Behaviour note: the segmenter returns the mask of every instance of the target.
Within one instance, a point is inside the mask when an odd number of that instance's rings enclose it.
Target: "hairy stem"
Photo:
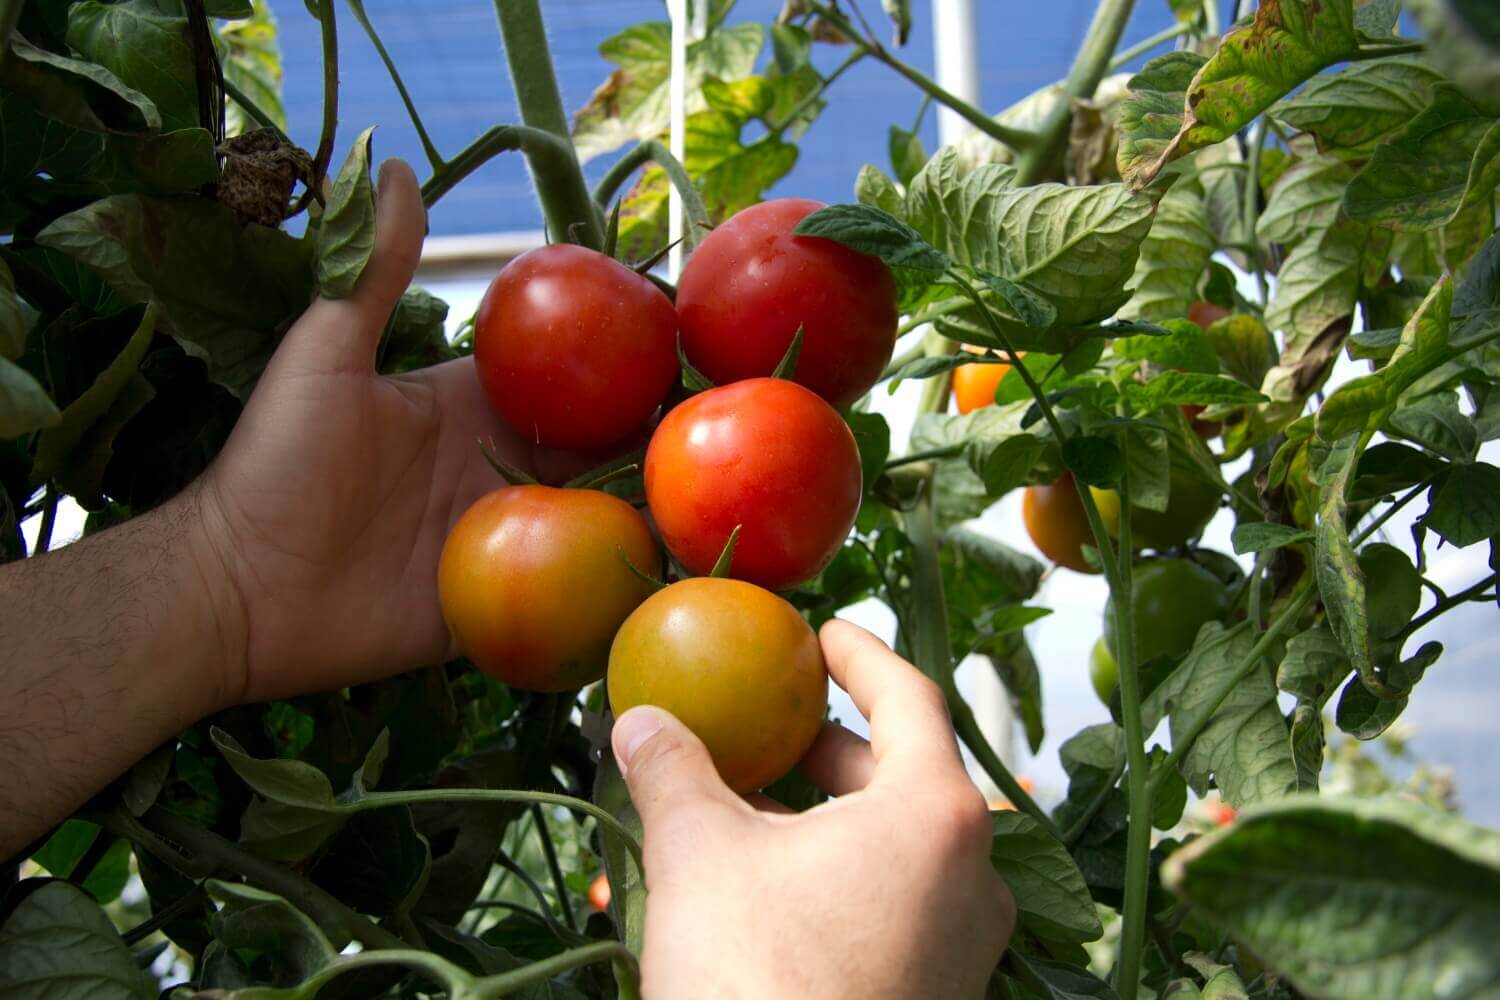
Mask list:
[[[1136,58],[1164,44],[1190,32],[1192,28],[1191,22],[1177,22],[1171,26],[1138,42],[1122,50],[1111,58],[1107,68],[1111,72],[1118,70]]]
[[[681,196],[688,223],[684,239],[688,250],[695,246],[712,225],[701,196],[686,169],[662,142],[655,140],[646,140],[636,145],[616,162],[594,188],[592,195],[595,204],[602,208],[613,201],[618,191],[635,171],[648,162],[653,162],[660,166],[670,182]]]
[[[1092,97],[1109,64],[1134,5],[1134,0],[1100,0],[1090,26],[1063,85],[1064,99],[1058,102],[1040,127],[1038,141],[1024,152],[1019,162],[1017,184],[1022,187],[1035,184],[1045,178],[1059,156],[1065,142],[1071,115],[1071,99],[1087,99]]]
[[[337,133],[339,80],[337,31],[333,0],[317,0],[322,42],[323,76],[323,113],[320,140],[314,159],[312,196],[322,202],[322,184],[331,160]]]
[[[1001,124],[909,65],[890,54],[880,42],[867,33],[861,33],[838,11],[829,5],[814,2],[810,5],[812,10],[846,36],[857,49],[881,62],[907,79],[936,101],[957,113],[982,133],[1018,151],[1034,148],[1039,138],[1036,133]]]
[[[440,168],[444,161],[434,145],[400,73],[365,11],[364,0],[347,0],[356,19],[374,46],[395,86],[415,129],[429,163],[435,169]]]
[[[576,159],[568,142],[542,130],[523,125],[493,126],[433,174],[422,186],[424,204],[430,208],[457,184],[498,154],[509,151],[523,151],[534,168],[549,170],[577,170]]]
[[[493,0],[502,35],[511,79],[524,124],[557,137],[568,149],[567,161],[559,162],[554,158],[539,160],[527,149],[528,163],[551,238],[558,242],[578,242],[597,250],[604,244],[604,225],[601,213],[588,195],[582,172],[571,144],[568,123],[557,82],[538,0]]]

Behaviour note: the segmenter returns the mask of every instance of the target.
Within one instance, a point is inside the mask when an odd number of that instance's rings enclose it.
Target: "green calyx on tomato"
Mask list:
[[[490,404],[526,440],[552,448],[585,449],[602,447],[630,435],[649,420],[678,378],[677,338],[678,320],[671,301],[649,280],[602,253],[569,244],[554,244],[524,253],[506,266],[491,284],[475,317],[474,364]]]
[[[1228,591],[1218,576],[1187,558],[1144,560],[1133,566],[1131,594],[1135,639],[1135,660],[1138,666],[1162,656],[1178,658],[1190,650],[1201,627],[1208,622],[1221,620],[1230,610]],[[1104,641],[1111,656],[1117,656],[1114,600],[1111,596],[1104,611]]]
[[[696,248],[681,274],[676,297],[683,353],[694,367],[717,386],[774,374],[800,326],[805,332],[794,379],[840,409],[849,407],[875,384],[889,361],[895,344],[898,319],[896,284],[889,268],[880,260],[821,237],[795,235],[796,225],[824,205],[808,199],[776,199],[748,207],[714,229]]]
[[[808,750],[822,727],[827,701],[828,675],[816,634],[787,601],[759,587],[733,579],[698,577],[677,582],[648,598],[621,626],[610,650],[607,683],[610,706],[617,715],[639,705],[654,705],[672,713],[703,741],[726,784],[741,793],[764,787],[786,774]]]
[[[652,584],[630,568],[653,575],[661,570],[661,555],[643,516],[624,501],[599,491],[527,485],[498,489],[476,500],[451,529],[439,561],[438,588],[442,614],[459,650],[481,670],[517,689],[545,692],[572,690],[602,678],[612,638],[624,619],[653,592]]]
[[[666,546],[687,571],[700,576],[712,572],[735,528],[740,528],[728,574],[773,590],[791,588],[818,574],[837,555],[854,523],[862,494],[862,474],[857,444],[846,422],[828,404],[803,386],[781,379],[759,377],[700,392],[669,412],[655,431],[645,457],[644,479],[647,501]]]

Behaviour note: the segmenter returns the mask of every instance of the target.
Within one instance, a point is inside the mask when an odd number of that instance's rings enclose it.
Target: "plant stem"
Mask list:
[[[1124,774],[1126,764],[1123,756],[1115,768],[1109,781],[1103,785],[1079,817],[1063,834],[1062,841],[1065,846],[1072,848],[1087,829],[1092,820]]]
[[[918,343],[891,359],[881,376],[880,381],[886,380],[894,376],[896,372],[916,359],[926,356],[926,343]]]
[[[616,162],[594,188],[592,195],[594,203],[602,208],[613,201],[618,190],[633,173],[647,162],[654,162],[662,168],[669,181],[681,196],[688,223],[685,235],[686,249],[693,249],[712,225],[701,196],[686,169],[662,142],[655,140],[646,140],[636,145]]]
[[[1356,534],[1352,540],[1352,544],[1358,545],[1376,533],[1392,517],[1431,485],[1430,480],[1424,480],[1411,488],[1378,516]]]
[[[1218,9],[1220,0],[1204,0],[1203,5],[1205,32],[1209,38],[1219,37],[1221,31],[1219,13]]]
[[[889,470],[924,461],[952,457],[962,453],[965,446],[961,444],[953,444],[909,453],[887,461],[884,469]]]
[[[351,10],[375,48],[394,84],[412,122],[429,163],[435,170],[441,168],[444,162],[432,141],[412,98],[394,62],[366,13],[363,0],[347,0]]]
[[[1460,604],[1473,600],[1484,599],[1484,591],[1491,585],[1500,580],[1500,571],[1490,575],[1467,589],[1437,601],[1429,610],[1411,621],[1400,634],[1399,639],[1405,639],[1438,617]]]
[[[806,95],[789,111],[781,122],[766,132],[768,133],[756,142],[763,142],[774,138],[779,139],[809,108],[813,107],[827,89],[845,72],[868,54],[864,48],[855,46],[849,55],[825,77],[815,89]]]
[[[1409,42],[1411,43],[1367,46],[1360,48],[1356,54],[1350,57],[1345,61],[1356,62],[1392,56],[1423,53],[1426,49],[1426,45],[1421,42]]]
[[[916,665],[941,688],[957,733],[998,788],[1016,807],[1030,815],[1055,837],[1060,835],[1051,819],[1019,784],[982,733],[969,706],[958,691],[948,634],[946,605],[938,553],[938,540],[932,498],[932,482],[929,478],[920,491],[913,509],[906,515],[907,529],[912,545],[912,590],[916,603],[912,649]]]
[[[188,850],[195,860],[206,862],[210,871],[225,870],[241,875],[250,883],[284,898],[325,927],[334,927],[371,949],[401,949],[406,944],[397,936],[368,920],[325,891],[286,867],[260,858],[212,832],[154,806],[142,819],[140,824],[146,832],[157,834]]]
[[[10,39],[25,4],[25,0],[0,0],[0,67],[4,64],[10,50]]]
[[[1261,160],[1267,132],[1266,122],[1263,118],[1257,122],[1249,141],[1242,220],[1245,237],[1250,243],[1248,256],[1256,277],[1261,303],[1265,304],[1269,297],[1269,289],[1262,252],[1256,232],[1259,213],[1260,187],[1259,177]]]
[[[935,100],[957,113],[984,134],[1018,151],[1032,149],[1040,137],[1035,133],[1001,124],[912,67],[891,55],[879,41],[855,28],[842,14],[827,4],[813,2],[810,6],[811,10],[830,23],[849,39],[855,47],[883,63],[910,81]]]
[[[560,924],[551,911],[551,904],[542,888],[520,864],[506,852],[499,852],[496,857],[497,863],[508,872],[515,874],[537,902],[540,908],[539,913],[553,935],[566,941],[569,929]],[[565,897],[559,901],[566,905]],[[576,933],[576,927],[570,929]]]
[[[60,496],[54,483],[49,481],[46,488],[41,522],[36,543],[33,552],[33,556],[42,554],[50,550]]]
[[[1087,99],[1092,97],[1109,64],[1134,5],[1134,0],[1100,0],[1092,22],[1063,85],[1064,99],[1057,102],[1039,130],[1039,141],[1023,152],[1018,167],[1017,186],[1026,186],[1038,183],[1049,171],[1061,151],[1071,116],[1071,99]]]
[[[568,123],[557,82],[538,0],[494,0],[512,83],[524,124],[557,137],[568,148],[567,163],[538,161],[527,148],[528,163],[551,238],[557,242],[579,242],[596,250],[604,245],[603,217],[589,195],[570,138]],[[572,237],[576,226],[578,240]]]
[[[523,151],[536,169],[555,170],[577,170],[576,159],[568,142],[542,130],[523,125],[493,126],[433,173],[422,187],[424,205],[430,208],[461,181],[495,156],[506,151]]]
[[[291,139],[276,123],[272,117],[226,77],[223,84],[226,95],[231,99],[260,126],[271,130],[285,144],[294,145]]]
[[[322,203],[322,184],[331,160],[337,132],[339,79],[337,31],[333,0],[318,0],[319,21],[321,28],[323,68],[323,114],[320,141],[314,158],[312,196]]]
[[[531,807],[545,860],[549,869],[557,897],[558,906],[562,911],[565,922],[571,930],[577,932],[578,928],[575,916],[549,827],[544,813],[540,805],[533,803]]]
[[[1188,33],[1192,30],[1191,22],[1179,22],[1121,51],[1110,60],[1107,69],[1112,72],[1119,69],[1141,55],[1152,50],[1165,43]]]
[[[527,986],[538,984],[575,968],[607,960],[614,965],[619,983],[621,1000],[639,996],[639,966],[636,957],[623,945],[615,941],[602,941],[569,950],[512,971],[478,980],[475,984],[475,995],[487,998],[501,997],[518,992]]]

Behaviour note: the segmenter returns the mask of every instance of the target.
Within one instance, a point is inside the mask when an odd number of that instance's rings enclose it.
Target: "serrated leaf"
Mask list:
[[[904,203],[902,194],[893,181],[878,168],[869,164],[862,166],[856,179],[855,196],[858,202],[878,208],[894,217],[904,219]]]
[[[1081,943],[1097,940],[1103,933],[1096,910],[1078,867],[1064,846],[1033,818],[1017,811],[1002,811],[991,814],[993,830],[991,862],[1005,880],[1015,898],[1020,926],[1051,940]]]
[[[909,184],[929,158],[918,133],[893,125],[889,127],[888,140],[888,150],[892,168],[898,180],[904,185]]]
[[[797,225],[795,234],[831,239],[860,252],[878,258],[893,268],[902,268],[940,274],[952,265],[946,255],[926,242],[914,228],[878,208],[861,204],[827,206],[810,214]]]
[[[1053,325],[1057,317],[1057,310],[1050,302],[1018,282],[979,270],[976,275],[987,289],[999,297],[1020,320],[1026,326],[1037,329],[1044,329]]]
[[[1276,675],[1277,686],[1302,702],[1308,703],[1320,709],[1351,670],[1352,666],[1339,643],[1325,622],[1288,639],[1285,653]]]
[[[1266,114],[1287,125],[1315,136],[1321,150],[1366,151],[1403,129],[1426,108],[1443,76],[1415,56],[1355,62],[1336,73],[1315,76],[1300,92],[1271,108]]]
[[[1242,554],[1272,550],[1290,545],[1311,542],[1314,537],[1312,533],[1296,526],[1266,522],[1249,522],[1236,526],[1232,533],[1232,543],[1235,554]]]
[[[320,293],[329,298],[344,298],[351,294],[374,248],[375,236],[375,199],[371,176],[371,143],[374,127],[369,127],[356,138],[335,180],[317,231],[316,247],[317,277]]]
[[[1350,540],[1347,523],[1347,485],[1352,476],[1357,456],[1352,435],[1334,444],[1316,476],[1321,494],[1315,531],[1314,574],[1330,628],[1345,650],[1360,677],[1373,676],[1364,578]]]
[[[1162,160],[1181,128],[1188,88],[1207,60],[1196,52],[1180,51],[1152,58],[1128,83],[1128,96],[1121,102],[1118,117],[1119,140],[1117,165],[1122,178],[1128,182],[1149,171]]]
[[[1465,206],[1488,198],[1500,182],[1500,120],[1480,110],[1453,86],[1444,84],[1436,89],[1430,105],[1389,141],[1376,147],[1370,160],[1350,182],[1343,202],[1346,213],[1357,220],[1405,231],[1422,231],[1449,224]]]
[[[1404,800],[1357,801],[1300,797],[1241,815],[1234,824],[1183,847],[1164,862],[1162,876],[1167,887],[1225,928],[1306,995],[1435,997],[1483,994],[1500,978],[1500,957],[1492,946],[1500,921],[1500,835]],[[1371,858],[1380,858],[1380,879],[1369,878]]]
[[[1178,371],[1168,371],[1157,374],[1147,383],[1126,382],[1122,387],[1123,395],[1132,402],[1138,412],[1145,413],[1174,405],[1239,405],[1263,402],[1266,398],[1261,393],[1238,381],[1220,375]]]
[[[1119,337],[1113,341],[1113,353],[1128,360],[1148,361],[1160,368],[1188,372],[1211,374],[1218,372],[1217,356],[1204,331],[1194,323],[1181,318],[1166,320],[1163,325],[1166,331],[1165,335],[1139,335]]]
[[[139,967],[108,916],[82,889],[64,881],[52,881],[34,888],[23,898],[0,927],[0,984],[7,996],[22,1000],[64,997],[106,997],[115,1000],[153,1000],[159,991],[153,979]]]
[[[1199,286],[1217,245],[1215,235],[1210,229],[1204,190],[1195,178],[1174,184],[1158,205],[1155,219],[1141,248],[1133,279],[1135,286],[1131,297],[1119,314],[1128,318],[1158,321],[1183,318],[1199,297]]]

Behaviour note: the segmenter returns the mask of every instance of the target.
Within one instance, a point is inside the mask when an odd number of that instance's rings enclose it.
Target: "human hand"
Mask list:
[[[702,743],[675,718],[657,708],[636,708],[618,718],[612,736],[614,751],[644,825],[647,895],[643,993],[654,1000],[682,997],[979,997],[1015,926],[1014,900],[989,861],[991,826],[985,801],[965,773],[941,692],[870,633],[838,620],[823,627],[821,638],[830,673],[870,722],[870,743],[829,722],[798,768],[835,799],[800,814],[789,814],[764,797],[739,798],[720,779]]]
[[[418,264],[426,221],[416,177],[403,161],[386,161],[379,174],[375,247],[365,270],[349,298],[315,301],[289,330],[252,395],[229,441],[198,485],[199,542],[232,585],[237,607],[224,614],[228,701],[258,700],[340,687],[440,661],[454,653],[436,598],[436,565],[449,527],[476,497],[503,484],[482,458],[477,441],[491,438],[500,456],[522,468],[530,458],[525,444],[491,412],[468,357],[402,376],[376,375],[376,354],[385,325]]]

